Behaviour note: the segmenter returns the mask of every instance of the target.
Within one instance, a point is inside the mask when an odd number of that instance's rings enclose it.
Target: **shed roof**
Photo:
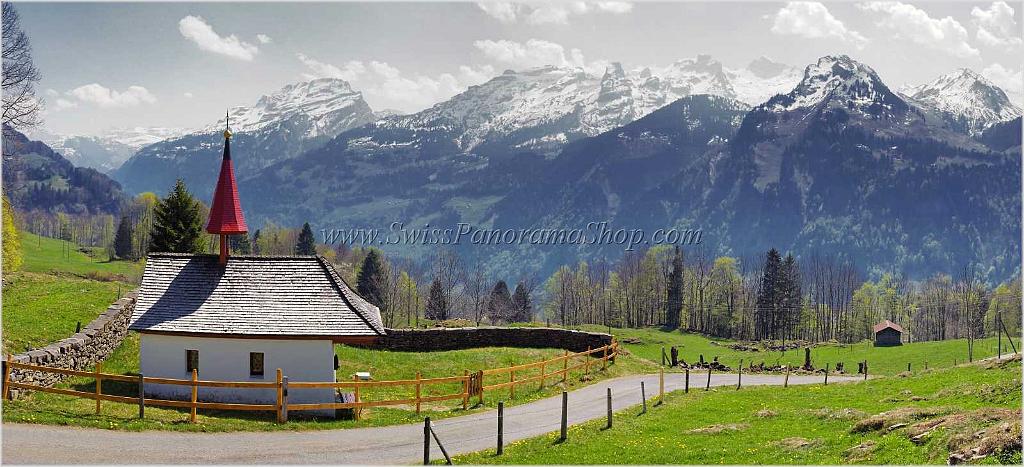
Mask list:
[[[877,333],[883,330],[883,329],[890,328],[902,333],[905,331],[901,326],[887,319],[873,326],[873,332]]]
[[[338,338],[348,336],[372,337],[385,334],[379,309],[352,291],[329,262],[319,256],[231,256],[226,265],[219,264],[217,256],[167,253],[155,253],[148,255],[135,309],[131,319],[130,330],[167,333],[255,336],[269,336]]]

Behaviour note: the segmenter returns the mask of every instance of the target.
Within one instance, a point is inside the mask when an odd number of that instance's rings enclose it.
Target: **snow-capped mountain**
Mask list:
[[[260,97],[254,105],[236,107],[229,110],[230,126],[234,134],[233,146],[240,155],[234,161],[237,178],[242,179],[269,165],[295,156],[304,151],[318,147],[343,131],[374,121],[375,114],[358,91],[353,90],[347,81],[331,78],[324,78],[287,85],[275,93]],[[174,183],[175,179],[181,177],[199,194],[205,197],[212,191],[218,168],[217,164],[209,164],[210,158],[219,154],[223,139],[221,134],[226,124],[222,115],[218,120],[195,132],[166,140],[144,147],[113,173],[129,193],[148,191],[164,191]]]
[[[773,95],[790,90],[799,80],[799,75],[793,68],[763,59],[751,65],[775,64],[774,70],[728,69],[708,55],[701,55],[693,59],[679,60],[665,67],[646,67],[627,71],[617,62],[610,63],[599,77],[580,68],[548,66],[521,71],[506,70],[503,74],[421,112],[384,119],[376,123],[382,130],[427,131],[444,131],[450,133],[460,151],[471,151],[485,143],[499,143],[515,150],[531,150],[553,155],[567,142],[583,137],[592,136],[636,120],[685,96],[707,94],[730,98],[752,105],[762,102]],[[360,140],[372,147],[385,141]],[[414,145],[413,140],[402,144]]]
[[[902,90],[914,103],[933,108],[943,113],[949,122],[956,127],[973,135],[977,135],[987,128],[996,123],[1013,119],[1023,114],[1021,108],[1014,105],[1004,91],[979,74],[969,69],[963,68],[941,76],[929,83],[923,85],[908,87]]]
[[[894,117],[907,111],[908,105],[884,84],[873,69],[844,55],[823,56],[814,64],[808,66],[800,83],[790,92],[768,102],[765,107],[776,112],[800,109],[816,108],[822,105],[831,106],[839,105],[853,111],[857,111],[879,117]]]
[[[44,142],[55,151],[61,154],[77,166],[92,168],[106,173],[116,169],[142,147],[170,138],[182,135],[186,131],[179,128],[151,127],[134,127],[132,128],[112,128],[95,135],[63,134],[53,133],[42,129],[29,133],[28,136]]]
[[[263,96],[251,107],[240,106],[229,109],[231,130],[235,133],[254,133],[280,126],[284,123],[298,119],[305,121],[302,138],[313,138],[326,135],[331,136],[368,121],[367,113],[372,116],[373,113],[363,99],[361,93],[353,90],[348,82],[333,78],[320,78],[309,81],[290,84],[272,94]],[[201,131],[215,133],[223,131],[226,119],[222,118]]]

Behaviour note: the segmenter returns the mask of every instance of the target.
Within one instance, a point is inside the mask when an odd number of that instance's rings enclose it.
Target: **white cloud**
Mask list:
[[[185,98],[190,99],[194,97],[193,93],[191,92],[184,92],[183,95]]]
[[[224,37],[216,33],[210,25],[201,17],[189,15],[179,20],[179,32],[186,38],[192,41],[202,50],[246,61],[252,61],[258,52],[258,47],[254,45],[240,40],[234,35]]]
[[[478,2],[476,5],[488,15],[504,23],[514,23],[516,20],[518,6],[510,2],[504,2],[494,1],[492,2]]]
[[[60,93],[54,89],[50,88],[49,88],[45,90],[45,94],[50,97],[57,97]]]
[[[273,42],[272,38],[269,36],[265,34],[257,34],[257,40],[262,44],[268,44],[272,42]]]
[[[156,102],[157,98],[144,87],[132,85],[120,92],[111,89],[97,83],[93,83],[78,87],[66,92],[65,94],[76,99],[80,102],[93,104],[101,108],[109,108],[132,107]],[[58,106],[62,105],[58,101]]]
[[[474,42],[474,46],[490,59],[510,65],[517,68],[527,68],[550,65],[559,66],[584,66],[582,54],[578,49],[570,49],[568,58],[564,47],[560,44],[538,39],[530,39],[524,43],[507,40],[478,40]]]
[[[73,108],[77,107],[77,103],[71,101],[64,98],[57,98],[55,101],[55,106],[53,110],[58,111],[66,109]]]
[[[398,68],[386,62],[372,60],[368,62],[353,60],[341,67],[316,60],[303,54],[298,54],[298,58],[309,70],[302,75],[308,79],[323,77],[344,79],[363,92],[374,108],[396,108],[406,111],[418,111],[463,91],[469,86],[479,84],[493,77],[495,73],[491,65],[476,66],[461,65],[456,73],[445,73],[435,76],[430,76],[418,74],[406,75]]]
[[[1003,1],[993,2],[988,9],[982,9],[978,7],[974,7],[971,12],[972,21],[977,28],[976,37],[979,42],[987,46],[1014,47],[1022,45],[1021,31],[1014,19],[1014,9]]]
[[[597,12],[616,14],[622,14],[629,13],[633,7],[632,3],[620,1],[609,1],[593,2],[573,1],[571,2],[523,3],[501,2],[477,2],[478,7],[490,16],[504,23],[514,23],[520,18],[530,24],[568,24],[571,16]]]
[[[863,35],[846,27],[843,22],[834,17],[831,13],[821,2],[789,2],[772,16],[773,24],[771,29],[773,33],[784,35],[794,35],[807,38],[834,38],[850,43],[859,48],[868,41]]]
[[[1019,69],[1014,70],[1006,68],[999,63],[995,63],[982,70],[981,74],[988,79],[1001,88],[1019,105],[1021,104],[1021,97],[1024,92],[1024,73]]]
[[[927,12],[912,5],[899,2],[871,2],[857,5],[861,10],[880,15],[877,25],[892,32],[899,38],[903,38],[918,44],[949,53],[957,57],[966,58],[978,56],[980,52],[968,43],[968,32],[958,21],[949,16],[939,19],[930,17]]]

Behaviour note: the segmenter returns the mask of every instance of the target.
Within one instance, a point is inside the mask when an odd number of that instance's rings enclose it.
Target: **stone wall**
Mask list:
[[[78,332],[67,338],[42,348],[11,356],[13,362],[67,369],[82,370],[90,370],[96,363],[104,360],[120,345],[127,333],[128,324],[136,303],[136,292],[130,292],[124,297],[111,304],[108,309]],[[52,386],[67,376],[63,375],[19,369],[11,369],[11,381],[46,386]],[[11,389],[11,397],[17,397],[18,389]]]
[[[578,352],[607,345],[612,341],[612,335],[606,334],[553,328],[533,327],[512,328],[494,327],[470,327],[464,328],[392,329],[386,329],[386,335],[380,338],[376,344],[371,344],[366,347],[399,351],[438,351],[488,347],[561,348],[574,352]]]

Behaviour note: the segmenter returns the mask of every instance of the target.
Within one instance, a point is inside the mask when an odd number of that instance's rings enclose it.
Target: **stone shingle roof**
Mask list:
[[[237,335],[323,336],[330,337],[384,335],[384,329],[378,308],[365,300],[352,290],[324,258],[311,256],[231,256],[225,266],[219,265],[217,255],[200,255],[165,253],[148,254],[136,307],[131,319],[130,329],[140,331]]]

